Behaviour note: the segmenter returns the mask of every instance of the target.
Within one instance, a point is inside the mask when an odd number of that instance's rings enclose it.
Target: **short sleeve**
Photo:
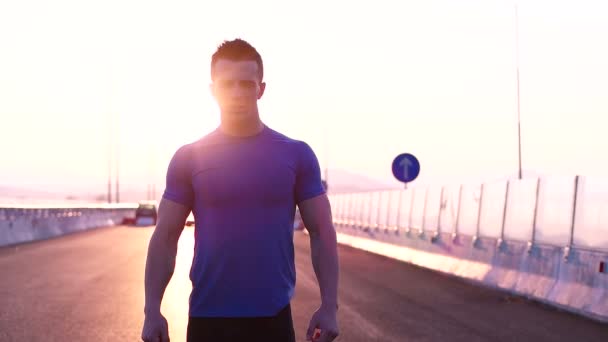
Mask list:
[[[168,167],[166,178],[166,187],[163,196],[163,198],[179,203],[192,209],[194,196],[191,178],[191,154],[187,144],[178,149],[171,160]]]
[[[298,152],[299,153],[298,164],[296,175],[295,198],[296,204],[325,193],[325,189],[322,182],[319,162],[314,152],[307,143],[301,142]]]

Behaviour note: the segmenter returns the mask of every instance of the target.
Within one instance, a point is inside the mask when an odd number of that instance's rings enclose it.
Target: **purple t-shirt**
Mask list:
[[[193,289],[190,298],[189,314],[193,317],[234,317],[269,316],[277,313],[290,302],[294,292],[296,275],[295,270],[293,236],[293,223],[296,204],[324,193],[318,160],[310,147],[304,142],[291,139],[265,126],[259,134],[249,137],[236,137],[225,135],[218,129],[196,142],[182,146],[174,155],[168,168],[166,189],[163,198],[191,207],[195,220],[195,239],[194,256],[190,273]]]

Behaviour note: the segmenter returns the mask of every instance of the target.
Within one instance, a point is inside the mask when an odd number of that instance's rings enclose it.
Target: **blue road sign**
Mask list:
[[[406,183],[410,182],[417,178],[420,172],[420,163],[414,155],[408,153],[404,153],[399,155],[393,160],[392,167],[392,172],[395,177],[400,181]]]

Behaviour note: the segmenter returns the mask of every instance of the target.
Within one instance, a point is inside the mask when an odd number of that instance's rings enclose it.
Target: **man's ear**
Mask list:
[[[258,93],[258,97],[257,95],[258,101],[262,97],[264,93],[266,88],[266,84],[265,82],[261,82],[260,85],[260,89]]]

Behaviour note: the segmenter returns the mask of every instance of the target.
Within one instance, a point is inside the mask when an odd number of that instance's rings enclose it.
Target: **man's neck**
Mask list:
[[[232,136],[241,137],[253,136],[259,133],[264,129],[264,124],[257,115],[248,120],[222,120],[220,124],[220,129],[224,134]]]

